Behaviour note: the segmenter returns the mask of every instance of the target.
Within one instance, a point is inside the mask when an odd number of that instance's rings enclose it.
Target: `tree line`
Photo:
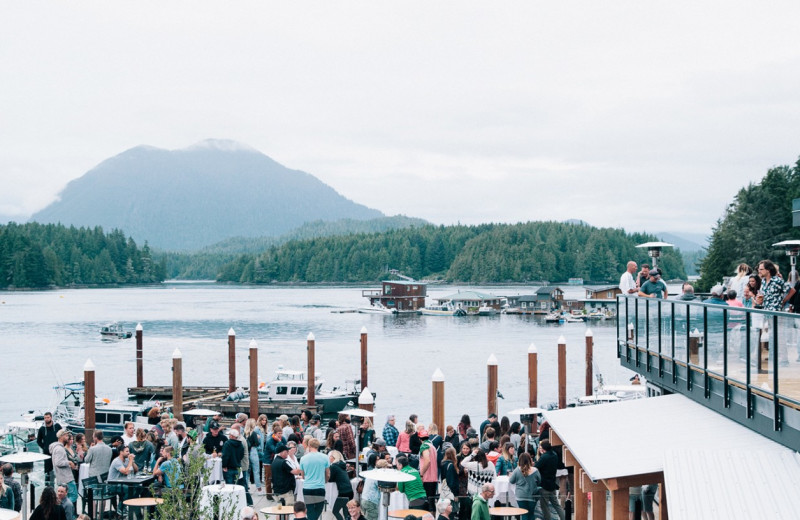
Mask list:
[[[365,233],[292,241],[272,247],[260,254],[244,254],[223,265],[215,279],[222,282],[261,283],[373,282],[385,278],[387,269],[394,268],[416,279],[438,279],[452,282],[475,283],[514,283],[538,281],[565,281],[570,278],[580,277],[587,281],[617,281],[627,261],[648,262],[647,251],[634,247],[639,243],[657,240],[654,236],[640,233],[626,234],[624,230],[554,222],[530,222],[517,224],[496,224],[441,226],[428,225],[379,233]],[[660,262],[667,278],[686,278],[680,251],[666,250]]]
[[[11,223],[0,226],[0,289],[21,288],[42,288],[54,286],[156,283],[164,280],[166,276],[165,261],[155,262],[146,242],[142,248],[138,247],[132,238],[126,237],[122,231],[116,229],[106,235],[101,227],[89,228],[66,227],[60,224],[48,224],[30,223],[22,224]]]
[[[744,262],[754,268],[760,260],[768,259],[780,265],[783,273],[788,276],[789,263],[783,249],[773,247],[772,244],[788,239],[800,239],[800,230],[792,226],[792,200],[800,197],[800,160],[793,165],[785,165],[771,168],[759,183],[752,183],[740,190],[717,223],[713,231],[706,256],[700,264],[701,278],[698,283],[700,290],[707,290],[727,276],[732,276],[737,265]]]

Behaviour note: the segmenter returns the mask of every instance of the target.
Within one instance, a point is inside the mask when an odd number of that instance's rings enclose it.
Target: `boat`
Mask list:
[[[466,312],[463,308],[455,307],[452,303],[448,302],[440,305],[432,305],[424,307],[420,311],[421,315],[438,316],[466,316]]]
[[[484,304],[485,305],[482,305],[478,308],[477,313],[480,316],[488,316],[495,315],[498,313],[498,309],[495,308]]]
[[[106,436],[121,435],[124,431],[124,425],[128,422],[135,422],[141,424],[149,430],[146,413],[152,406],[154,402],[147,402],[140,404],[130,401],[114,401],[107,399],[95,399],[95,429],[103,431]],[[80,381],[55,386],[54,389],[63,397],[53,411],[53,417],[55,421],[74,433],[85,433],[85,410],[84,406],[85,394],[84,383]]]
[[[112,340],[127,339],[132,337],[132,332],[124,330],[121,324],[117,323],[108,323],[100,328],[101,339],[106,340]]]
[[[397,314],[398,310],[395,308],[387,308],[377,300],[368,307],[357,308],[357,313],[370,314]]]
[[[370,307],[362,309],[358,312],[388,314],[419,314],[421,309],[425,306],[425,302],[427,287],[426,283],[417,281],[410,277],[403,275],[396,270],[392,270],[388,272],[402,280],[386,280],[381,282],[381,288],[362,290],[362,296],[368,299],[370,303]]]
[[[299,406],[308,403],[307,397],[308,383],[306,371],[285,369],[280,365],[275,372],[275,378],[268,383],[263,382],[259,384],[258,395],[258,401],[287,403],[296,402]],[[334,414],[348,406],[353,406],[357,404],[360,393],[359,382],[346,380],[344,388],[335,387],[330,390],[323,390],[322,387],[325,382],[319,374],[315,374],[314,386],[315,390],[315,404],[322,406],[324,416]],[[352,388],[348,388],[348,383],[352,383]]]
[[[7,424],[5,429],[0,431],[0,456],[4,456],[12,453],[16,453],[22,451],[32,451],[36,452],[40,451],[36,439],[37,432],[42,423],[31,421],[14,421]]]
[[[562,317],[560,313],[554,311],[549,313],[545,316],[544,321],[547,323],[557,323],[562,322]]]

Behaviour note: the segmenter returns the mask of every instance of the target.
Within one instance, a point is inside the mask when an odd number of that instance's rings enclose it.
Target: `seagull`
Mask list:
[[[504,397],[500,392],[498,389],[497,393],[497,397],[501,399],[504,399]]]

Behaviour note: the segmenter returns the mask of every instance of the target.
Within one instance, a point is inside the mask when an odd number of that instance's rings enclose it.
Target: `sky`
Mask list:
[[[635,231],[709,233],[739,189],[762,178],[770,167],[794,163],[800,154],[800,2],[597,2],[593,1],[419,2],[265,2],[267,1],[2,2],[0,14],[0,218],[22,220],[52,202],[67,183],[112,156],[141,144],[176,150],[209,138],[232,139],[257,149],[286,166],[309,172],[350,199],[390,215],[403,214],[442,224],[581,219],[593,225]]]

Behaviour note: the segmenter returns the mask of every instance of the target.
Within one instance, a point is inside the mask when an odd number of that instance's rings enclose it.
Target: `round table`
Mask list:
[[[233,514],[233,518],[240,518],[242,509],[247,506],[244,487],[239,485],[224,484],[203,486],[202,490],[200,502],[202,508],[206,509],[212,518],[214,514],[214,506],[217,502],[220,509],[225,511],[232,510]]]
[[[260,510],[260,512],[269,515],[276,515],[278,518],[278,520],[287,520],[290,515],[294,514],[294,506],[280,506],[276,506],[266,507]]]
[[[428,510],[414,509],[399,509],[397,510],[389,511],[388,514],[391,517],[399,518],[403,518],[409,515],[412,515],[418,518],[422,518],[425,514],[431,514]]]
[[[0,520],[19,520],[20,517],[20,513],[13,510],[7,509],[0,509]]]
[[[144,519],[147,520],[149,509],[163,502],[163,498],[147,497],[140,497],[126,500],[122,503],[128,507],[129,515],[129,519],[131,516],[131,508],[144,508]]]
[[[502,516],[505,520],[509,517],[518,516],[528,513],[527,509],[515,507],[494,507],[489,509],[490,516]]]

